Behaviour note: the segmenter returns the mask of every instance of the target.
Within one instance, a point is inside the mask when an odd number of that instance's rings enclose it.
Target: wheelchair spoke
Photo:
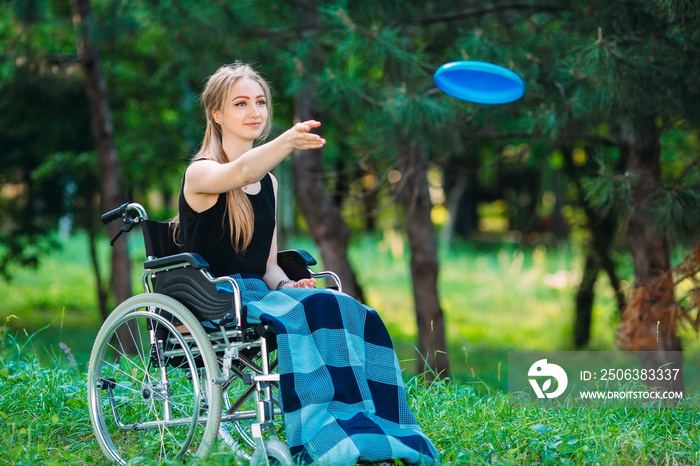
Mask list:
[[[130,374],[123,370],[122,370],[120,366],[116,364],[107,362],[107,365],[114,369],[115,372],[118,373],[122,374],[127,377],[126,378],[130,379],[138,384],[142,384],[143,382],[139,379]],[[129,390],[129,387],[123,386],[124,385],[120,386],[125,389]],[[137,391],[132,389],[131,389],[133,391]]]
[[[146,358],[145,353],[141,351],[143,349],[137,345],[137,349],[138,355],[141,360],[141,367],[145,368],[150,366]],[[138,339],[134,339],[132,335],[132,340],[138,342],[142,342],[146,341],[141,333],[142,329],[140,325],[137,325],[136,327],[138,334]],[[128,326],[130,333],[132,332],[132,327]]]
[[[133,367],[139,371],[144,373],[144,375],[147,375],[147,368],[146,361],[141,357],[141,365],[133,363],[132,357],[112,344],[109,344],[109,348],[111,348],[119,358],[121,360],[125,360],[132,362],[132,367]],[[121,338],[117,333],[115,336],[121,347],[124,348]],[[122,372],[128,377],[137,380],[136,377],[123,371]],[[135,339],[134,341],[137,351],[140,350]]]

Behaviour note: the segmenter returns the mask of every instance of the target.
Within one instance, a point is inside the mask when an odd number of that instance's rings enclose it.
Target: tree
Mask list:
[[[694,4],[659,1],[649,3],[596,1],[584,3],[499,4],[486,8],[447,9],[420,19],[423,24],[449,19],[463,38],[455,44],[463,57],[501,63],[513,63],[526,78],[528,89],[522,110],[511,115],[496,110],[502,117],[494,137],[508,137],[508,127],[519,126],[520,130],[510,134],[549,142],[550,154],[563,147],[568,158],[572,149],[585,147],[591,156],[601,144],[618,148],[619,163],[605,163],[606,169],[593,176],[570,164],[567,171],[583,188],[596,253],[616,288],[615,268],[606,252],[610,244],[610,234],[596,227],[596,218],[606,217],[612,211],[625,213],[622,223],[628,226],[626,238],[635,266],[635,289],[627,306],[619,342],[626,347],[655,349],[657,336],[660,348],[680,350],[673,316],[677,315],[670,272],[670,236],[679,237],[697,226],[697,193],[693,179],[696,163],[685,157],[673,167],[663,167],[660,142],[665,131],[680,123],[697,122],[697,93],[689,80],[698,77],[698,6]],[[469,131],[488,139],[488,117],[479,123],[478,114],[470,119]],[[666,179],[672,169],[683,174],[670,183]],[[646,322],[631,332],[629,323]],[[614,166],[622,166],[622,174],[615,171]],[[479,22],[469,22],[480,15]],[[619,306],[625,305],[620,295]]]
[[[700,37],[695,29],[685,30],[669,16],[642,4],[626,3],[607,4],[601,1],[593,15],[599,27],[597,40],[580,54],[583,72],[592,83],[591,107],[606,116],[619,147],[619,153],[625,171],[608,176],[604,172],[590,182],[589,198],[605,210],[616,209],[624,215],[627,227],[627,239],[634,267],[635,280],[618,334],[618,343],[626,349],[651,351],[656,355],[643,362],[653,368],[670,361],[680,366],[683,359],[673,361],[682,349],[676,326],[678,313],[671,267],[671,237],[683,237],[683,230],[698,228],[685,222],[698,216],[692,212],[697,208],[697,181],[681,176],[671,185],[666,180],[670,170],[663,164],[661,142],[663,133],[676,124],[679,118],[697,122],[697,109],[688,109],[686,101],[698,97],[698,93],[688,95],[687,74],[677,72],[678,67],[697,68],[697,59],[692,51],[700,47]],[[696,6],[687,13],[697,16],[700,7]],[[682,387],[683,381],[678,379],[674,388]],[[667,2],[656,2],[659,7]]]
[[[619,313],[622,314],[626,306],[626,302],[614,262],[611,256],[611,248],[617,226],[617,221],[613,215],[600,216],[584,196],[584,170],[577,168],[575,158],[574,149],[570,147],[562,147],[563,164],[565,172],[575,187],[576,195],[576,200],[581,206],[587,220],[587,227],[590,233],[590,237],[588,249],[585,254],[584,268],[580,285],[575,297],[574,344],[577,348],[583,348],[589,343],[594,297],[594,287],[599,273],[602,269],[607,273],[616,298]],[[595,172],[587,176],[595,176]]]
[[[447,377],[450,375],[444,315],[440,302],[438,288],[439,265],[437,255],[437,239],[434,225],[431,218],[433,205],[430,198],[427,176],[428,163],[426,151],[418,144],[398,144],[399,169],[405,181],[399,196],[406,212],[406,228],[410,249],[410,261],[412,282],[418,332],[418,350],[422,358],[420,369],[430,371],[426,378]]]
[[[349,6],[326,12],[329,21],[338,33],[332,71],[321,77],[322,93],[327,106],[345,114],[358,115],[353,127],[355,135],[361,135],[357,145],[365,148],[372,156],[372,165],[385,172],[400,173],[400,182],[394,183],[390,191],[403,208],[402,228],[406,231],[409,243],[412,284],[418,333],[419,371],[428,371],[427,378],[450,376],[444,316],[440,302],[438,288],[439,264],[437,256],[437,236],[431,216],[433,206],[430,198],[427,173],[431,163],[430,157],[439,146],[439,126],[445,119],[440,115],[446,108],[438,104],[424,89],[432,87],[431,77],[424,67],[426,58],[420,44],[416,48],[411,38],[416,31],[402,30],[381,22],[377,18],[401,18],[410,13],[402,5],[395,8],[386,6],[354,8]],[[365,55],[365,60],[357,60],[357,55]],[[387,184],[388,178],[382,177],[381,182]]]
[[[85,101],[79,84],[68,72],[72,65],[70,57],[63,53],[66,44],[60,40],[53,42],[51,48],[42,48],[42,38],[47,37],[60,37],[61,26],[54,21],[46,21],[43,9],[37,2],[12,4],[6,2],[1,5],[0,37],[7,46],[0,54],[0,179],[2,190],[0,197],[0,275],[10,278],[10,265],[37,266],[41,255],[58,246],[55,242],[47,241],[54,226],[64,213],[67,201],[63,181],[56,178],[49,180],[35,178],[34,173],[50,152],[79,152],[87,148],[80,134],[88,130],[86,113],[74,104]]]
[[[314,240],[319,247],[324,267],[334,270],[340,277],[344,287],[344,291],[359,300],[364,301],[364,294],[348,261],[348,247],[350,239],[350,231],[338,208],[327,195],[324,180],[321,150],[298,151],[295,163],[295,174],[297,189],[297,202],[302,213],[308,222],[310,231]],[[318,7],[315,0],[297,0],[299,20],[305,22],[305,28],[302,33],[300,39],[306,54],[303,65],[297,67],[299,88],[295,101],[296,120],[303,121],[311,119],[324,119],[320,106],[315,105],[317,99],[315,77],[320,71],[322,64],[321,51],[316,43],[317,39],[316,31],[322,27]]]
[[[3,212],[11,216],[0,233],[7,236],[0,254],[0,271],[6,272],[10,261],[35,265],[46,249],[60,246],[49,241],[60,222],[62,232],[84,229],[88,232],[90,253],[96,278],[100,315],[107,316],[110,284],[103,280],[97,253],[97,243],[103,236],[104,227],[98,220],[105,207],[100,206],[100,185],[91,132],[90,106],[76,51],[75,29],[71,20],[71,4],[48,0],[3,3],[3,20],[0,24],[0,37],[11,45],[0,54],[1,77],[0,110],[0,162],[3,168],[0,180],[5,192],[19,193],[3,199],[7,207]],[[177,156],[188,139],[188,132],[182,129],[181,121],[172,115],[180,115],[194,97],[187,95],[188,86],[178,74],[172,80],[173,60],[162,48],[155,47],[162,27],[158,23],[146,21],[148,10],[139,5],[129,10],[114,11],[115,2],[100,2],[94,18],[100,48],[108,53],[107,67],[103,67],[104,82],[112,88],[110,107],[111,118],[118,129],[112,143],[121,148],[119,158],[127,169],[129,198],[147,204],[146,191],[162,186],[161,191],[169,191],[175,173],[181,173],[182,164]],[[134,34],[123,34],[128,28]]]
[[[103,211],[111,210],[124,202],[120,184],[120,174],[108,97],[98,49],[93,39],[91,6],[89,0],[72,0],[73,21],[75,26],[79,60],[83,68],[86,90],[90,104],[91,126],[96,148],[101,184],[101,197]],[[122,302],[131,296],[130,262],[126,239],[115,243],[112,249],[111,268],[112,272],[111,283],[113,292],[118,302]],[[119,222],[112,222],[108,227],[110,235],[114,236],[120,227]]]

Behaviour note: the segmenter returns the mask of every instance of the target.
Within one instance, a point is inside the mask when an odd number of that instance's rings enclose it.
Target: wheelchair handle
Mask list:
[[[102,223],[107,224],[117,219],[121,218],[124,223],[124,225],[110,241],[110,245],[112,246],[122,233],[131,231],[133,229],[134,225],[148,219],[148,216],[145,209],[139,203],[125,203],[119,207],[103,214],[101,217]]]
[[[127,203],[117,208],[112,210],[102,215],[101,218],[102,221],[105,225],[121,217],[123,213],[128,205]]]

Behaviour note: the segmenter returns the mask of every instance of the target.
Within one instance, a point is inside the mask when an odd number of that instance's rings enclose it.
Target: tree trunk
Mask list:
[[[479,216],[477,208],[479,200],[478,185],[478,174],[480,170],[480,162],[478,156],[464,147],[459,136],[454,135],[453,139],[456,152],[443,167],[445,192],[447,200],[446,204],[449,214],[449,221],[442,229],[442,240],[450,245],[455,234],[462,238],[471,238],[479,225]]]
[[[606,271],[617,300],[618,311],[621,315],[625,307],[625,302],[620,283],[614,264],[610,256],[610,250],[616,222],[613,218],[601,218],[586,199],[584,195],[581,180],[582,170],[574,165],[573,154],[573,147],[566,145],[561,147],[564,161],[564,171],[569,179],[574,183],[579,194],[579,200],[588,220],[588,227],[592,238],[591,243],[591,249],[587,254],[581,283],[575,299],[575,315],[573,336],[575,348],[583,348],[590,340],[590,332],[596,280],[601,267]]]
[[[436,233],[431,217],[432,208],[427,177],[427,154],[418,147],[400,143],[398,149],[400,168],[403,178],[400,198],[406,210],[406,225],[411,254],[411,270],[418,334],[418,349],[423,359],[420,369],[431,380],[433,376],[442,377],[449,377],[449,366],[443,310],[440,305],[438,289],[438,266]]]
[[[326,193],[323,172],[321,150],[302,150],[297,153],[295,164],[295,174],[297,190],[297,201],[301,211],[307,222],[312,236],[320,251],[322,261],[325,268],[333,271],[340,277],[343,287],[343,291],[361,301],[365,301],[364,293],[348,260],[348,247],[350,239],[350,230],[341,215],[340,211]],[[312,83],[307,83],[298,94],[296,105],[297,118],[302,121],[319,117],[313,108],[314,87]]]
[[[461,207],[466,194],[469,181],[468,174],[465,170],[460,170],[452,177],[456,178],[450,182],[449,188],[446,175],[445,186],[447,194],[447,199],[446,206],[449,215],[447,223],[442,228],[441,238],[444,244],[451,246],[455,231],[460,220],[466,218],[463,222],[466,226],[466,230],[470,232],[474,230],[474,220],[470,219],[469,211],[463,215]],[[468,210],[470,206],[465,206]]]
[[[643,361],[645,368],[655,369],[670,362],[672,368],[682,369],[682,347],[677,332],[675,294],[670,262],[670,248],[663,226],[653,223],[652,196],[661,178],[660,155],[660,134],[653,118],[641,118],[631,121],[622,128],[622,135],[626,148],[622,154],[630,177],[631,214],[629,218],[627,234],[635,273],[635,281],[628,304],[623,315],[623,321],[618,330],[618,343],[624,348],[634,351],[645,351]],[[672,389],[681,391],[684,385],[682,376],[673,382]]]
[[[296,196],[299,207],[308,224],[312,237],[319,248],[324,268],[334,271],[341,280],[344,292],[364,303],[365,297],[348,259],[348,247],[350,239],[350,230],[332,199],[327,194],[324,179],[321,150],[303,150],[297,152],[295,163]],[[316,0],[296,0],[300,24],[306,24],[309,29],[305,31],[303,39],[309,42],[309,47],[304,61],[298,59],[297,68],[303,80],[308,69],[317,70],[321,67],[320,51],[314,30],[320,27],[321,20]],[[318,111],[314,108],[315,84],[308,79],[297,93],[295,104],[295,116],[300,122],[312,119],[321,119]]]
[[[109,312],[107,304],[108,296],[108,290],[105,286],[102,279],[102,275],[100,270],[99,259],[97,251],[97,224],[96,217],[100,214],[96,213],[95,218],[87,219],[90,257],[96,281],[98,304],[99,313],[103,321],[107,319]],[[91,212],[94,209],[90,208]]]
[[[586,346],[590,340],[590,332],[592,317],[592,310],[594,299],[594,288],[598,273],[600,270],[600,261],[597,255],[594,251],[589,251],[586,257],[581,283],[575,297],[574,344],[576,348],[582,348]]]
[[[83,67],[86,90],[90,102],[91,128],[95,142],[101,186],[102,207],[104,211],[115,208],[124,202],[119,182],[120,178],[117,154],[114,139],[114,135],[104,76],[98,51],[92,35],[92,23],[90,0],[71,0],[73,20],[77,38],[78,57]],[[112,268],[111,287],[117,302],[121,302],[131,296],[130,263],[126,239],[116,242],[112,250]],[[109,233],[112,237],[119,228],[118,222],[114,222],[108,226]]]

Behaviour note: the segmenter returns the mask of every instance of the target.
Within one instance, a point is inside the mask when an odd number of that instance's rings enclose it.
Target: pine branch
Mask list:
[[[569,10],[569,6],[537,5],[533,5],[529,3],[511,3],[513,4],[491,5],[481,7],[469,8],[462,10],[412,18],[404,21],[396,21],[390,24],[394,25],[419,24],[423,25],[441,22],[447,22],[470,18],[508,11],[525,11],[533,14],[541,12],[553,12]]]
[[[369,30],[361,27],[356,24],[348,15],[342,8],[338,8],[336,12],[341,22],[350,30],[354,32],[358,32],[369,39],[376,40],[378,31],[375,25]]]
[[[700,169],[700,158],[695,159],[694,163],[689,164],[680,174],[679,176],[675,178],[672,184],[677,185],[683,181],[693,170]]]
[[[490,139],[494,140],[515,138],[532,139],[537,139],[545,137],[545,134],[541,132],[514,131],[499,133],[472,133],[466,136],[468,139]],[[622,149],[627,146],[623,141],[598,135],[587,133],[570,132],[563,136],[572,139],[581,139],[599,145],[610,147],[614,147]]]
[[[581,185],[583,189],[585,201],[589,203],[601,217],[605,217],[614,212],[621,218],[627,218],[630,210],[630,190],[633,179],[636,175],[632,172],[627,172],[622,175],[615,175],[613,169],[605,165],[602,160],[597,160],[600,167],[596,177],[583,180]]]
[[[10,43],[2,54],[0,54],[0,62],[3,62],[9,59],[10,54],[15,51],[19,44],[23,36],[27,33],[28,29],[28,24],[23,21],[21,29],[17,35],[13,39],[11,43]]]

